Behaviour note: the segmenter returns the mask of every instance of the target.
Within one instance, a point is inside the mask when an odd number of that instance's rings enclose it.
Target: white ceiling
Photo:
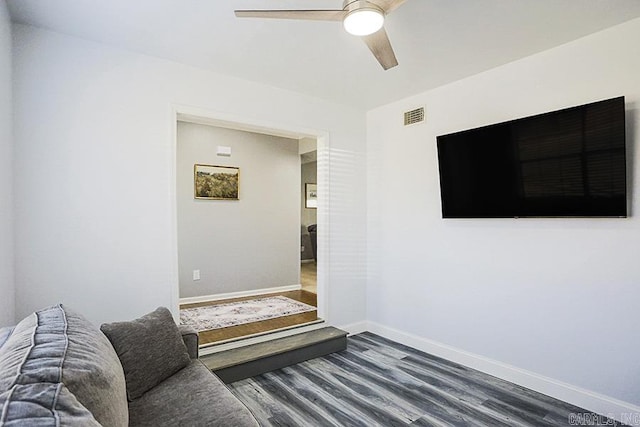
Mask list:
[[[550,48],[640,16],[640,0],[410,0],[387,17],[386,27],[400,65],[384,72],[362,41],[346,33],[339,22],[239,19],[234,16],[233,9],[288,9],[341,9],[341,0],[7,0],[13,21],[97,41],[134,51],[164,58],[362,108],[370,108],[436,87]]]

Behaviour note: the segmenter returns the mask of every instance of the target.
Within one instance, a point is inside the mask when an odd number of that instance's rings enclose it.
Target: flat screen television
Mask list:
[[[627,217],[625,125],[625,105],[624,96],[584,105],[445,135],[437,136],[437,143],[443,218],[507,218],[530,217]]]

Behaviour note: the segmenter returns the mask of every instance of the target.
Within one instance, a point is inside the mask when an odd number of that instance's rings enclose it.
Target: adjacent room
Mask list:
[[[639,197],[640,61],[640,0],[260,0],[172,1],[0,0],[0,426],[60,425],[85,426],[390,426],[479,426],[640,425],[639,342],[640,267],[635,250],[640,241]]]
[[[311,138],[295,139],[205,124],[192,117],[178,121],[176,143],[178,251],[181,324],[192,326],[198,331],[202,350],[211,345],[318,322],[315,249],[316,233],[308,233],[308,228],[316,225],[317,198],[311,201],[304,192],[310,186],[317,186],[317,161],[307,161],[315,158],[316,140]]]

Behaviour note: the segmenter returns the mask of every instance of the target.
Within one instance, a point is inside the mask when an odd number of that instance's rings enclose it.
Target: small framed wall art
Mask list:
[[[312,209],[317,209],[317,184],[313,183],[305,183],[305,208]]]
[[[239,200],[239,168],[235,167],[194,164],[194,195],[195,199],[221,200]]]

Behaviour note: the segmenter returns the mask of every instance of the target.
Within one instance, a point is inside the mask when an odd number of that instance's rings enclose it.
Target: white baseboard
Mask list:
[[[286,292],[299,290],[303,287],[299,284],[293,285],[252,290],[218,294],[194,297],[180,298],[179,303],[180,305],[222,300],[226,299],[257,296],[268,294]]]
[[[353,335],[361,333],[369,330],[368,326],[368,322],[364,321],[360,321],[362,322],[358,322],[340,326],[335,326],[339,329],[346,331],[349,335]]]
[[[386,338],[480,371],[572,404],[607,417],[612,418],[629,425],[640,425],[640,407],[632,404],[525,370],[418,336],[400,331],[374,322],[361,322],[366,324],[369,331]]]

